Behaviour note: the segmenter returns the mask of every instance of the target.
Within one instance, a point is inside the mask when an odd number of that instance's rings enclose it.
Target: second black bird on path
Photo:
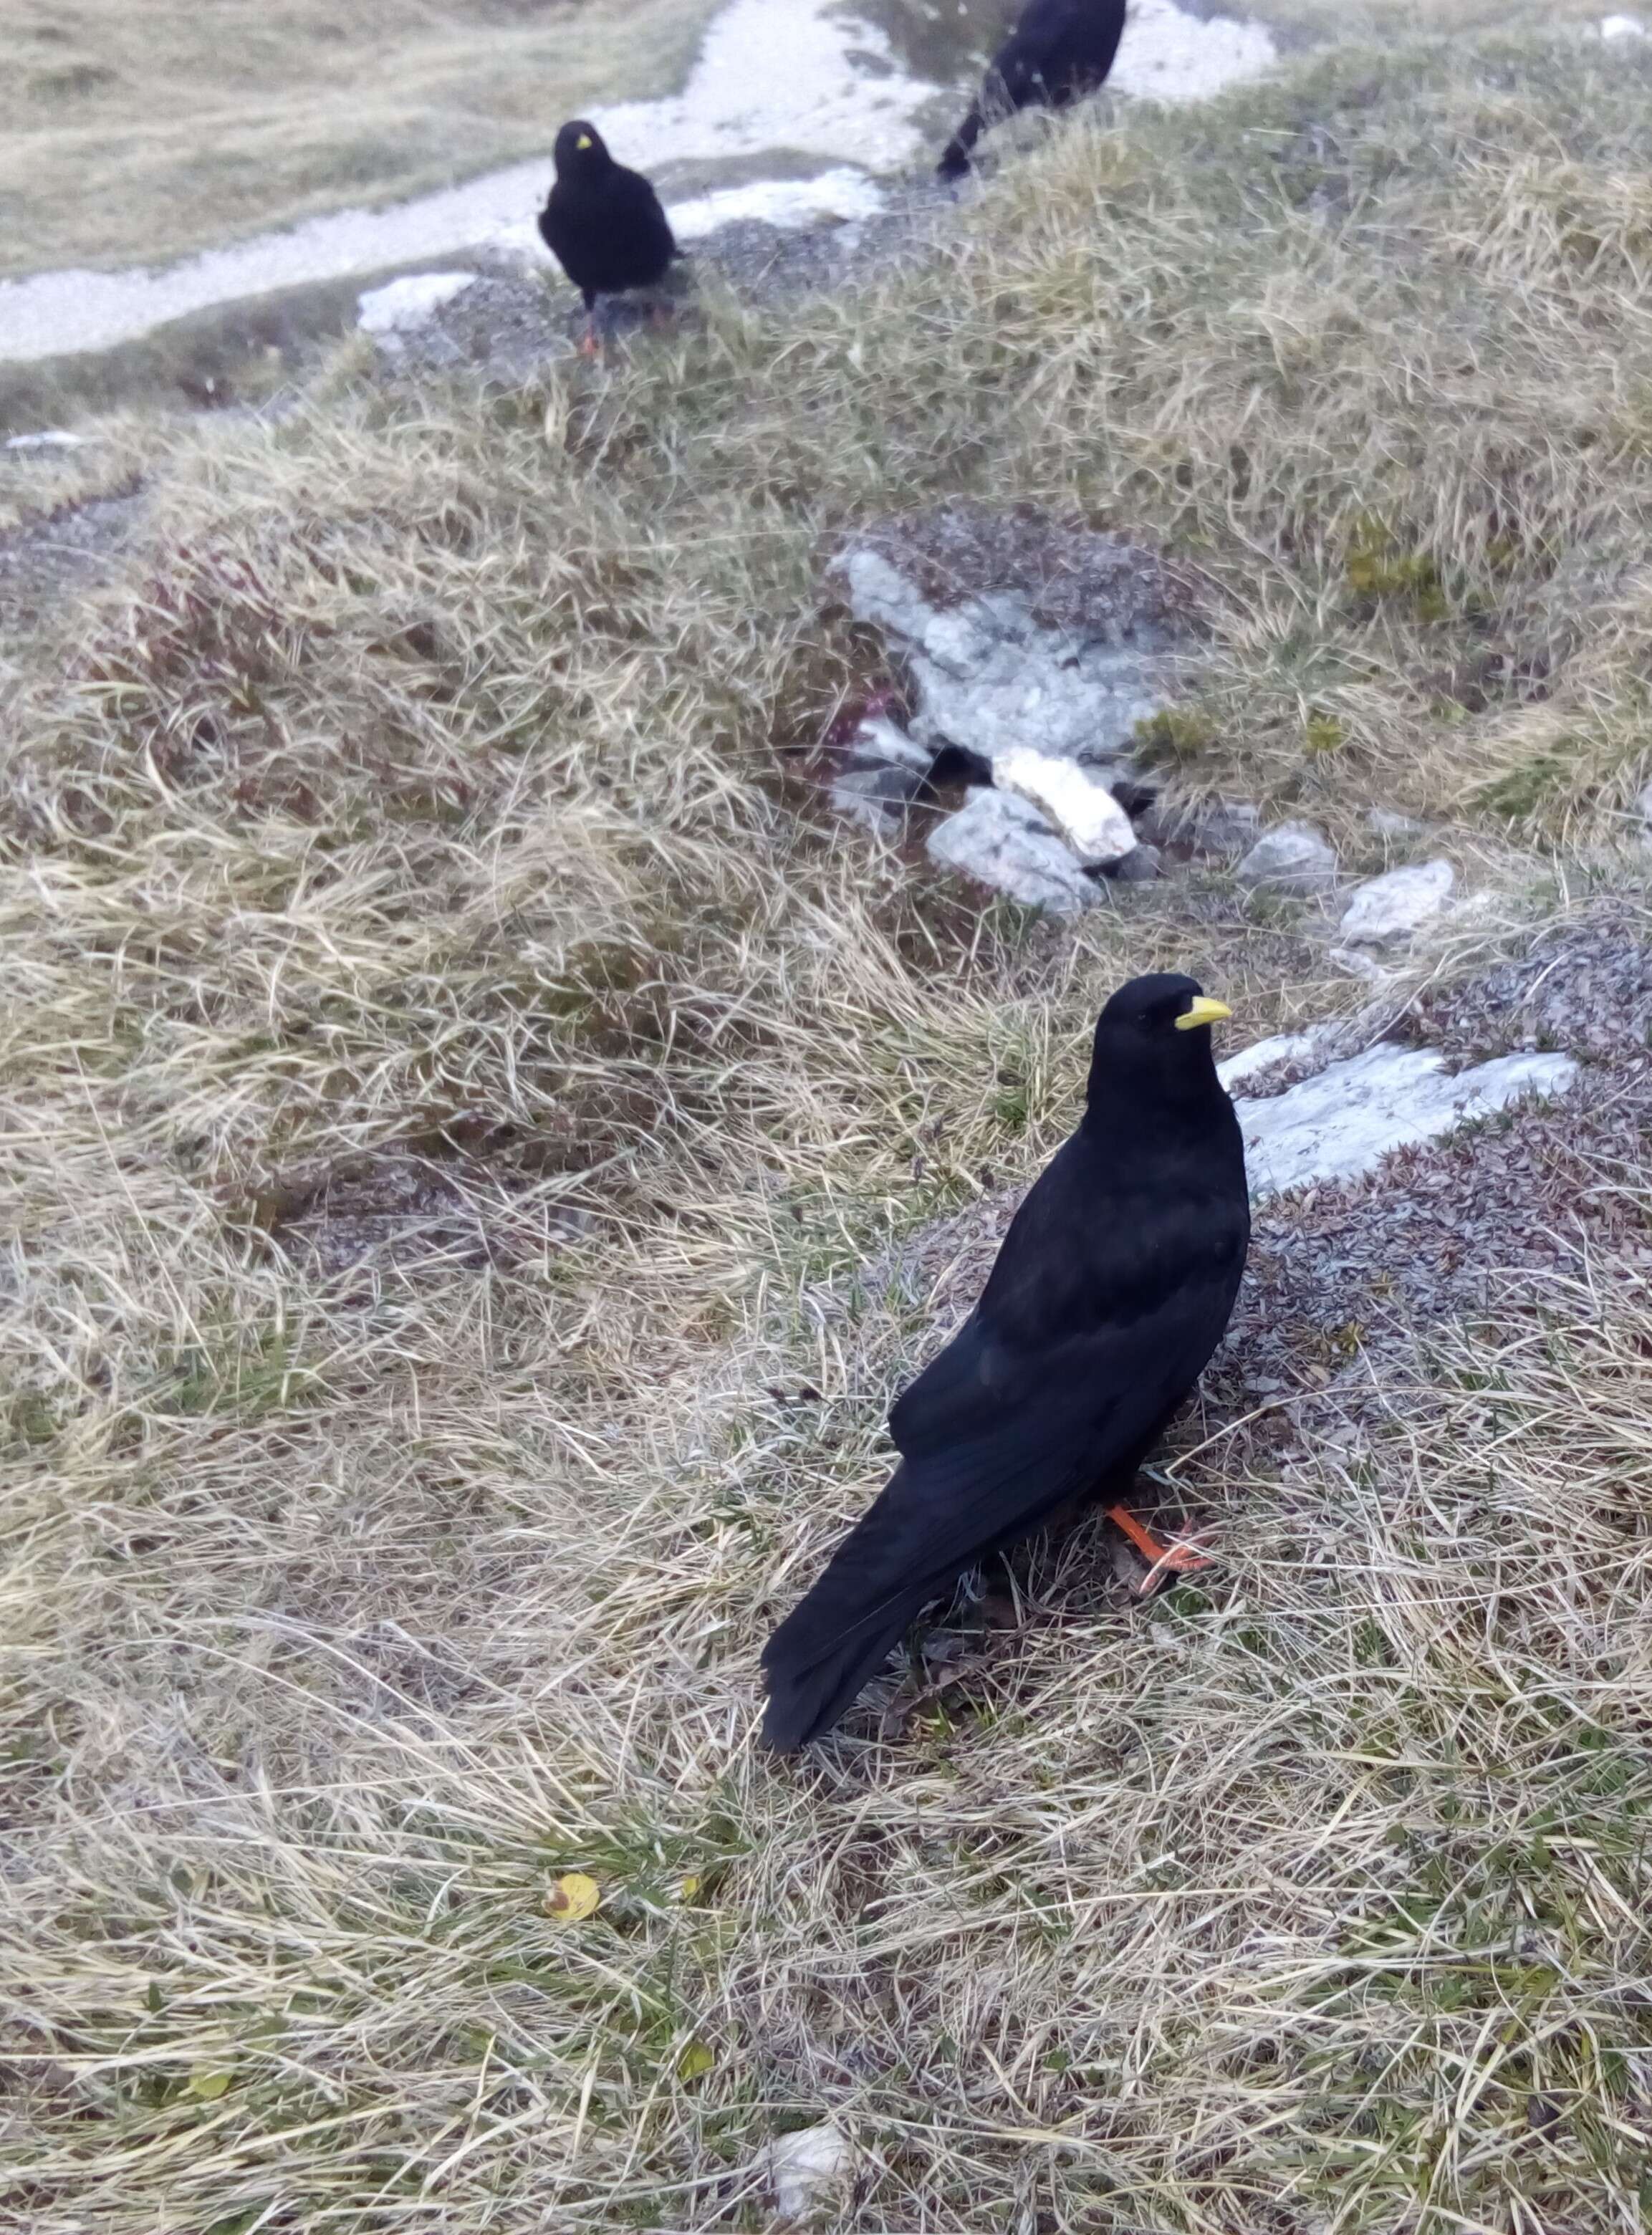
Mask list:
[[[588,318],[593,318],[599,296],[659,285],[678,251],[665,212],[652,183],[640,174],[617,162],[593,123],[575,119],[560,128],[553,147],[556,177],[538,223],[541,236],[583,298]],[[594,346],[593,331],[588,328],[585,347]]]
[[[763,1734],[770,1747],[790,1752],[825,1732],[845,1713],[918,1612],[979,1559],[1029,1533],[1075,1498],[1120,1499],[1215,1350],[1229,1318],[1246,1258],[1249,1222],[1242,1140],[1233,1106],[1216,1075],[1209,1026],[1231,1013],[1184,975],[1137,977],[1111,996],[1096,1026],[1085,1116],[1016,1211],[980,1301],[957,1334],[898,1399],[889,1421],[901,1463],[883,1492],[842,1544],[816,1583],[774,1633],[763,1655],[770,1694]]]
[[[937,171],[945,179],[960,178],[970,168],[970,153],[982,131],[997,119],[1031,105],[1059,108],[1099,89],[1112,67],[1125,22],[1125,0],[1027,0],[1015,27],[987,69],[980,93],[940,160]]]

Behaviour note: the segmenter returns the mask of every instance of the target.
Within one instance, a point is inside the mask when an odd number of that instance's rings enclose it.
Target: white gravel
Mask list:
[[[861,174],[896,168],[921,153],[915,117],[937,88],[901,71],[882,30],[836,9],[836,0],[732,0],[713,21],[682,92],[662,99],[597,108],[593,115],[620,160],[652,170],[669,161],[786,154],[858,167],[852,189],[841,167],[822,182],[766,181],[679,205],[672,213],[681,238],[692,239],[734,216],[760,215],[776,223],[805,223],[819,206],[847,218],[867,214],[875,191]],[[532,220],[550,181],[549,154],[382,210],[348,209],[160,268],[106,272],[71,268],[0,284],[0,362],[113,347],[191,311],[488,246],[538,255]],[[1136,0],[1112,81],[1124,92],[1160,99],[1198,99],[1273,61],[1273,42],[1262,27],[1218,17],[1203,23],[1166,0]]]

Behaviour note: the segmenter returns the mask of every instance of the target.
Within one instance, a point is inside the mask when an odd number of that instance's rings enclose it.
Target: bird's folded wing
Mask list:
[[[1195,1381],[1221,1334],[1232,1296],[1227,1282],[1183,1288],[1126,1327],[1109,1326],[1033,1354],[1009,1353],[970,1325],[912,1386],[891,1413],[891,1430],[906,1465],[876,1509],[888,1551],[899,1546],[898,1566],[913,1577],[955,1570],[980,1551],[1026,1532],[1066,1500],[1098,1487],[1110,1473],[1134,1459]]]

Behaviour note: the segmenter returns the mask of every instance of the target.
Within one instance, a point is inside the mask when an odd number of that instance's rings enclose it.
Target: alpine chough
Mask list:
[[[678,252],[665,213],[650,180],[615,161],[593,124],[578,118],[563,125],[553,147],[556,178],[538,222],[541,236],[571,281],[581,292],[589,318],[600,296],[659,284]]]
[[[1216,1077],[1209,1026],[1231,1013],[1186,976],[1157,973],[1132,980],[1109,1000],[1096,1026],[1085,1116],[1016,1211],[979,1302],[957,1334],[897,1399],[888,1423],[901,1459],[890,1481],[766,1646],[766,1743],[789,1752],[824,1733],[844,1714],[918,1612],[975,1562],[1029,1533],[1075,1499],[1120,1499],[1215,1349],[1229,1321],[1245,1262],[1249,1223],[1242,1138],[1232,1104]]]
[[[970,168],[970,151],[988,123],[1031,104],[1059,108],[1100,88],[1112,66],[1125,23],[1125,0],[1028,0],[1014,28],[987,68],[980,95],[941,157],[936,169],[946,180],[960,177]]]

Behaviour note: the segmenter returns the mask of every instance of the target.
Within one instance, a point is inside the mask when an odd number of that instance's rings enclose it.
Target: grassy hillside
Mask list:
[[[508,396],[379,385],[344,364],[279,424],[211,423],[158,463],[155,538],[123,587],[11,652],[5,688],[8,1493],[7,1869],[0,1877],[11,2212],[40,2232],[762,2225],[752,2162],[777,2131],[837,2115],[863,2150],[851,2226],[1309,2235],[1350,2229],[1627,2230],[1645,2208],[1648,1619],[1643,1182],[1622,1172],[1621,1242],[1539,1333],[1491,1314],[1405,1361],[1367,1450],[1212,1444],[1193,1470],[1225,1524],[1221,1580],[1138,1618],[1106,1605],[1080,1546],[954,1719],[783,1770],[750,1752],[763,1633],[882,1472],[882,1408],[927,1347],[927,1312],[867,1307],[856,1271],[881,1247],[1032,1170],[1070,1123],[1093,1008],[1122,973],[1176,960],[1233,1000],[1248,1037],[1342,999],[1291,921],[1213,875],[1165,881],[1060,932],[965,900],[823,819],[786,767],[868,665],[820,571],[846,522],[946,494],[1027,501],[1164,543],[1202,581],[1210,665],[1159,744],[1174,776],[1320,818],[1359,862],[1370,803],[1435,814],[1481,877],[1562,855],[1600,875],[1652,758],[1652,56],[1498,41],[1341,54],[1202,111],[1063,130],[967,208],[951,251],[872,294],[757,315],[712,300],[705,331]],[[554,1878],[597,1878],[594,1918],[547,1913]]]

